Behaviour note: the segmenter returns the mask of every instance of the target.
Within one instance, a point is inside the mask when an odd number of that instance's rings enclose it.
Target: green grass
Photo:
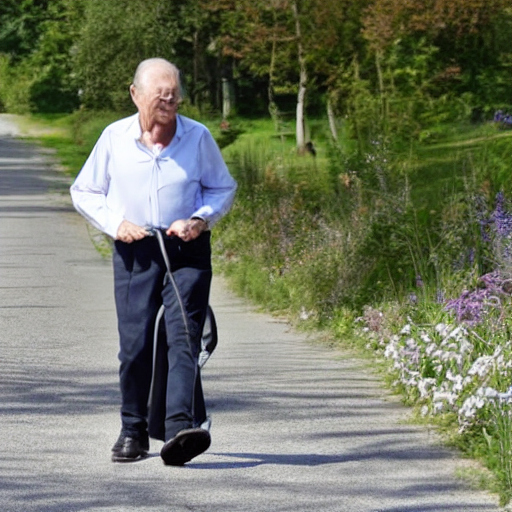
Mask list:
[[[44,146],[55,150],[60,163],[68,174],[75,176],[83,165],[101,132],[107,125],[122,116],[112,112],[91,112],[79,111],[72,114],[59,115],[53,114],[46,115],[42,114],[38,115],[24,116],[19,118],[22,131],[25,138],[37,140]]]
[[[39,140],[44,146],[55,149],[62,164],[70,174],[76,174],[85,161],[101,132],[108,124],[128,114],[109,112],[98,112],[78,111],[72,114],[42,114],[26,116],[17,116],[26,137]],[[303,160],[297,156],[294,130],[282,138],[275,130],[272,119],[254,119],[234,118],[230,123],[230,128],[238,134],[236,140],[222,149],[226,162],[231,162],[240,153],[251,147],[259,151],[264,147],[266,155],[281,155],[289,166]],[[316,161],[319,168],[327,163],[327,125],[325,120],[316,119],[309,121],[311,135],[315,135],[315,144],[318,152]],[[200,119],[210,130],[217,140],[222,141],[221,118]],[[192,115],[195,113],[184,107],[184,115]]]
[[[508,175],[508,169],[512,156],[512,131],[501,131],[495,126],[491,124],[462,126],[460,132],[451,132],[441,141],[419,145],[414,150],[414,158],[410,163],[410,176],[415,202],[420,207],[435,209],[439,206],[439,198],[463,192],[467,181],[472,179],[474,172],[478,173],[477,179],[482,186],[492,184],[493,192],[503,188],[510,190]],[[480,167],[474,166],[478,161],[482,162]]]

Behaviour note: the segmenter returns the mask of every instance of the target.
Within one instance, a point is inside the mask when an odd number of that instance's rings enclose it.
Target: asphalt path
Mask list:
[[[67,191],[70,181],[55,169],[50,156],[35,146],[11,136],[19,133],[10,117],[0,116],[0,512],[129,512],[133,511],[210,512],[423,512],[487,512],[499,510],[496,497],[473,489],[456,474],[472,465],[441,445],[433,432],[407,422],[410,413],[383,389],[381,382],[364,363],[343,352],[331,350],[290,329],[286,323],[259,312],[229,292],[220,277],[214,279],[211,302],[219,324],[219,346],[204,368],[205,395],[212,420],[212,444],[209,450],[182,468],[164,466],[158,455],[162,442],[152,441],[149,458],[129,465],[110,462],[110,449],[119,432],[119,404],[116,319],[113,304],[111,264],[96,251],[86,222],[73,211]]]

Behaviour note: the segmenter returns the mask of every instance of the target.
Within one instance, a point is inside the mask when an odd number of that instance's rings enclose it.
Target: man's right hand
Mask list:
[[[137,225],[126,220],[123,220],[118,229],[116,239],[117,240],[127,243],[131,243],[135,241],[140,240],[149,235],[146,229]]]

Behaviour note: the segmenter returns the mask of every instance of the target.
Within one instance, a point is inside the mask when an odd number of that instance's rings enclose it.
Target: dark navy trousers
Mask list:
[[[163,302],[165,309],[164,320],[167,339],[168,369],[165,420],[165,440],[169,440],[182,430],[193,426],[196,381],[200,387],[197,361],[208,302],[212,275],[211,264],[210,232],[204,232],[196,239],[187,243],[176,237],[164,238],[173,274],[185,311],[183,316],[175,287],[166,277],[166,267],[156,237],[148,237],[130,244],[116,241],[113,258],[115,299],[120,341],[120,384],[122,400],[121,410],[122,430],[125,435],[138,436],[147,435],[148,401],[152,377],[154,332],[156,316]]]

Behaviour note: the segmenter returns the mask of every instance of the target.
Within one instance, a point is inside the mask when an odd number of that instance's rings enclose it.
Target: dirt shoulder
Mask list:
[[[49,135],[61,133],[62,129],[58,127],[50,127],[46,124],[40,123],[33,119],[21,115],[1,113],[0,116],[0,137],[25,137],[36,138],[45,135]]]

